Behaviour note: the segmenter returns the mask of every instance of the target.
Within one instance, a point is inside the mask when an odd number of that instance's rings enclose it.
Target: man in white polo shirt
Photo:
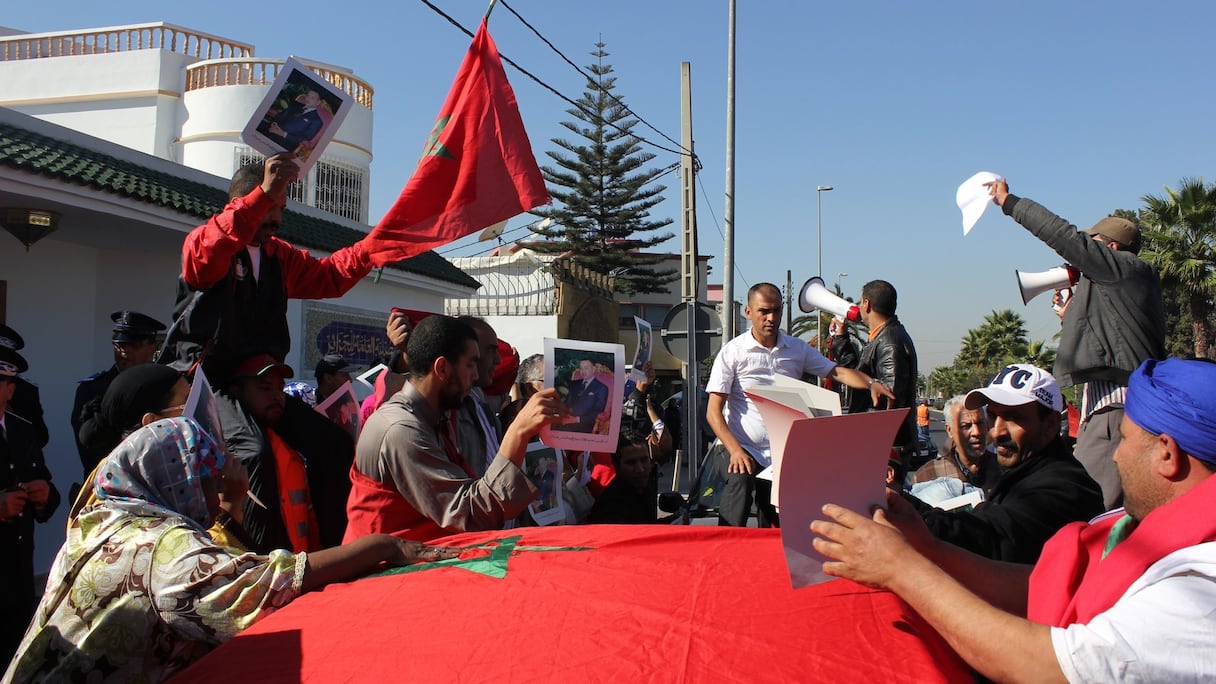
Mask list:
[[[725,482],[719,501],[719,525],[746,527],[754,493],[756,497],[758,527],[765,528],[778,524],[776,511],[771,502],[771,482],[754,478],[757,472],[771,464],[768,433],[758,410],[743,391],[759,385],[772,384],[773,375],[778,374],[797,379],[806,374],[829,378],[856,389],[868,389],[875,405],[879,397],[895,398],[890,388],[864,373],[836,365],[803,340],[782,333],[777,326],[782,312],[782,297],[777,287],[769,283],[760,283],[749,288],[746,313],[752,328],[728,342],[716,357],[706,389],[709,393],[707,419],[717,438],[710,455]]]

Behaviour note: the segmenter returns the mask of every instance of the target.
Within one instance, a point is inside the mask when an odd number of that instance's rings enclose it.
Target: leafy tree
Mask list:
[[[660,255],[647,255],[643,251],[675,237],[672,232],[658,232],[673,222],[670,218],[652,220],[650,210],[662,201],[665,186],[653,182],[666,170],[644,167],[656,155],[641,150],[641,140],[631,132],[638,121],[612,92],[616,82],[611,65],[605,64],[605,43],[599,42],[591,54],[597,61],[586,67],[590,72],[585,91],[578,101],[578,107],[565,110],[575,120],[560,123],[582,140],[551,139],[560,149],[545,152],[555,164],[540,167],[555,205],[533,211],[536,216],[553,219],[549,227],[532,229],[547,240],[531,242],[528,246],[544,253],[571,253],[576,262],[598,273],[616,273],[617,290],[642,293],[664,291],[677,277],[677,271],[651,268],[665,259]]]
[[[952,365],[934,369],[927,380],[934,390],[949,396],[965,392],[985,385],[1004,366],[1013,363],[1030,363],[1049,370],[1054,364],[1055,349],[1047,346],[1045,341],[1029,341],[1023,317],[1008,309],[989,313],[979,327],[969,330],[963,339],[960,350]]]
[[[1147,195],[1141,198],[1145,206],[1139,215],[1145,229],[1145,242],[1140,256],[1157,268],[1165,289],[1172,291],[1165,295],[1168,311],[1176,305],[1172,322],[1176,325],[1190,319],[1193,355],[1203,358],[1208,357],[1213,332],[1208,322],[1213,310],[1213,294],[1216,290],[1216,186],[1207,185],[1202,178],[1183,178],[1176,190],[1166,186],[1164,196]]]

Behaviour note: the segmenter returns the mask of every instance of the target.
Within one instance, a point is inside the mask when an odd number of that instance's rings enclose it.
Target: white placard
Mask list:
[[[561,339],[544,338],[544,388],[556,387],[571,414],[563,421],[542,427],[540,434],[545,445],[573,451],[615,452],[620,426],[625,380],[624,345]]]
[[[299,173],[302,177],[321,155],[321,152],[334,136],[354,104],[353,98],[343,90],[331,84],[303,63],[294,58],[287,58],[266,96],[258,106],[242,133],[242,139],[251,147],[267,156],[291,151],[300,167]]]

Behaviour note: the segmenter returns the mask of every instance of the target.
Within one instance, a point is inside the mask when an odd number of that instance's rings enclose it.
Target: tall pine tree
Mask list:
[[[677,278],[677,271],[652,268],[665,259],[641,252],[675,237],[671,232],[657,232],[672,223],[672,219],[651,219],[650,210],[662,201],[666,186],[652,182],[666,170],[642,167],[656,156],[641,149],[641,140],[630,131],[639,123],[612,92],[616,81],[610,65],[604,63],[606,45],[600,41],[592,54],[597,63],[585,67],[591,72],[586,90],[578,101],[579,106],[565,111],[575,119],[561,124],[582,139],[576,143],[559,137],[551,141],[562,149],[545,152],[556,165],[540,167],[555,204],[533,211],[535,215],[553,220],[549,227],[532,229],[546,240],[531,242],[528,246],[543,253],[571,253],[576,262],[598,273],[617,273],[616,283],[618,291],[644,293],[662,291]]]

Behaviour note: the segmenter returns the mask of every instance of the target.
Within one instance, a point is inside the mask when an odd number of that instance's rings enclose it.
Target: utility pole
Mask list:
[[[734,195],[735,189],[734,172],[735,121],[735,0],[729,0],[728,24],[727,77],[726,148],[725,173],[724,243],[723,258],[723,318],[724,340],[733,339],[736,335],[736,315],[734,293]]]
[[[681,293],[683,306],[687,307],[688,335],[688,356],[683,365],[684,376],[683,415],[684,449],[689,465],[690,482],[696,482],[699,465],[701,433],[699,428],[700,404],[699,382],[701,353],[698,347],[697,315],[699,280],[695,190],[695,159],[693,148],[690,62],[681,62],[681,180],[682,252]]]

